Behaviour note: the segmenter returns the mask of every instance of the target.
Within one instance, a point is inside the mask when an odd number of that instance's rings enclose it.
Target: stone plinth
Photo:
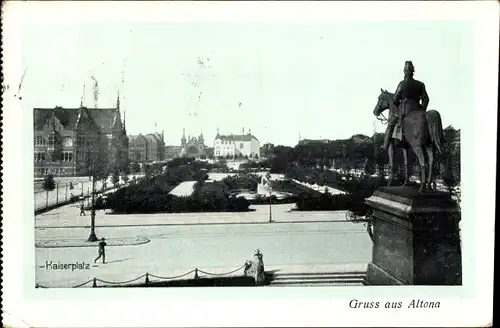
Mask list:
[[[377,190],[366,202],[373,209],[373,243],[372,262],[368,265],[366,281],[368,285],[462,285],[462,279],[461,250],[459,232],[460,211],[458,206],[447,193],[437,192],[428,192],[418,193],[416,189],[409,187],[385,187]]]
[[[245,266],[244,273],[245,276],[249,276],[254,277],[255,281],[255,284],[259,286],[265,284],[266,280],[262,252],[261,254],[259,250],[254,254],[254,260],[250,261],[247,261]]]

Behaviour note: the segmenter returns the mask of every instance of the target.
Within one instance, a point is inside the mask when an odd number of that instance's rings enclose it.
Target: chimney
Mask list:
[[[161,137],[163,143],[164,141],[164,130],[162,130],[162,132]]]

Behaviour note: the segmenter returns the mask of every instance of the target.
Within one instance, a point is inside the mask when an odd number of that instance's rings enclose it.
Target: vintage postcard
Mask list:
[[[87,327],[134,326],[486,326],[492,325],[493,247],[495,183],[495,147],[496,128],[498,52],[498,3],[248,2],[81,2],[7,2],[3,4],[2,167],[3,310],[5,323],[10,326]]]

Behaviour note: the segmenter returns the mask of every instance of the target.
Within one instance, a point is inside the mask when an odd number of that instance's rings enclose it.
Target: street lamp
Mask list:
[[[272,196],[271,181],[271,177],[269,171],[266,175],[267,180],[268,180],[269,198],[269,223],[273,222],[272,219]]]
[[[98,239],[95,233],[95,191],[96,193],[95,186],[95,159],[96,158],[92,157],[92,161],[90,173],[91,173],[92,184],[91,205],[91,229],[90,234],[87,241],[90,242],[94,242],[98,240]]]

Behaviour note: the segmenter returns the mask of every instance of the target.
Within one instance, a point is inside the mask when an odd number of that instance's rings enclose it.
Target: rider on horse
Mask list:
[[[384,140],[383,148],[387,151],[395,126],[399,123],[401,124],[403,117],[412,110],[421,110],[426,111],[429,102],[429,98],[425,88],[425,84],[413,78],[413,74],[415,70],[411,61],[406,61],[404,68],[404,79],[399,84],[394,96],[394,106],[398,109],[399,113],[390,113]],[[422,104],[420,104],[420,100],[422,100]]]

